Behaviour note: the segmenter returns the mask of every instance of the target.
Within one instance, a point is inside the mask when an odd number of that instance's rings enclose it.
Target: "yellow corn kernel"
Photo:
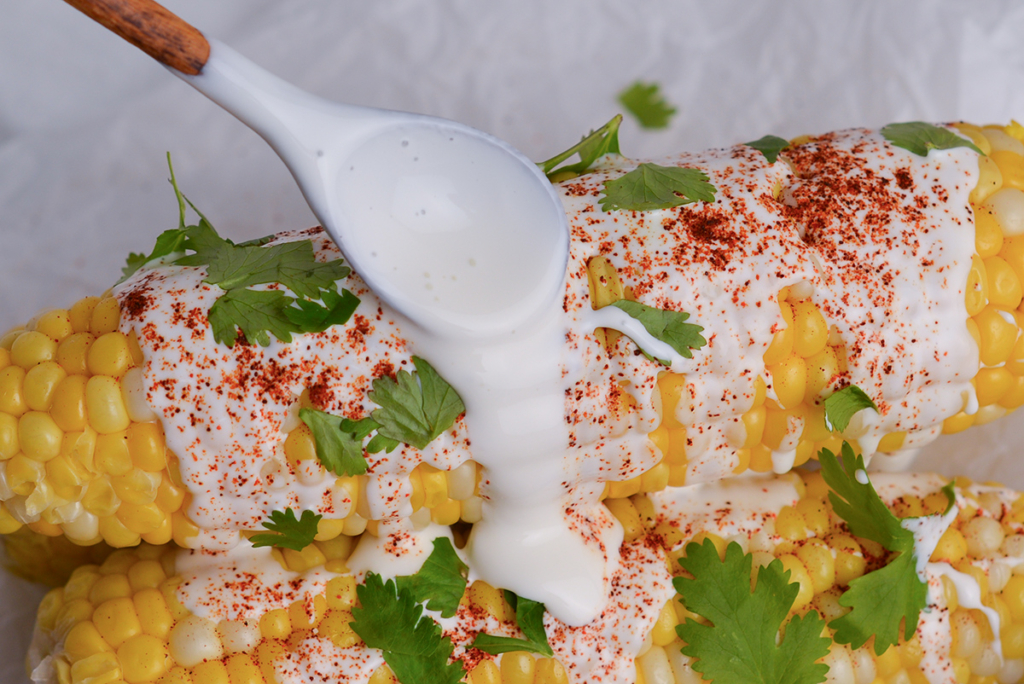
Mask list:
[[[962,411],[944,420],[942,431],[945,434],[954,434],[965,430],[973,425],[975,418],[975,414],[967,414]]]
[[[68,310],[69,318],[72,328],[75,333],[86,332],[89,330],[92,314],[98,302],[100,301],[98,297],[90,296],[82,299],[77,302]]]
[[[983,311],[972,318],[977,323],[980,335],[980,354],[982,363],[988,366],[996,366],[1006,361],[1009,357],[1017,340],[1019,330],[1012,318],[1009,314],[1000,311],[993,306],[986,306]],[[1003,317],[1010,317],[1010,322]]]
[[[588,261],[587,266],[589,292],[593,309],[599,309],[609,305],[623,298],[624,294],[621,280],[614,265],[605,256],[595,256]]]
[[[147,560],[141,560],[135,563],[128,569],[127,574],[130,586],[135,593],[147,588],[156,589],[167,578],[165,572],[161,563],[156,560],[151,559]]]
[[[18,430],[19,420],[13,416],[5,413],[0,413],[0,460],[7,460],[14,457],[20,452],[20,446],[18,440]]]
[[[301,551],[296,551],[292,549],[283,549],[283,554],[287,567],[294,572],[302,573],[313,568],[324,565],[327,559],[319,548],[314,544],[310,544]]]
[[[286,457],[294,468],[298,462],[317,459],[315,443],[311,430],[303,423],[289,433],[284,444],[284,452]]]
[[[191,668],[191,676],[195,684],[233,684],[230,679],[225,663],[220,660],[207,660],[198,664]]]
[[[105,375],[117,378],[123,376],[131,366],[133,362],[127,336],[119,332],[109,332],[98,337],[88,350],[87,359],[87,367],[90,374],[95,375]]]
[[[828,325],[815,304],[809,300],[793,303],[793,311],[795,334],[793,352],[801,357],[806,358],[818,353],[826,346],[828,339]]]
[[[91,586],[88,595],[89,599],[95,606],[113,599],[130,597],[132,594],[131,586],[126,575],[121,573],[115,573],[98,576]]]
[[[123,681],[122,672],[115,653],[98,653],[73,664],[70,669],[72,682],[76,684],[118,684]]]
[[[452,499],[447,500],[431,509],[431,520],[436,524],[448,526],[457,523],[461,517],[462,506],[460,501]]]
[[[969,559],[965,559],[954,565],[955,569],[960,571],[973,577],[978,584],[983,602],[989,595],[989,582],[987,572],[971,563]],[[984,624],[988,624],[987,618]]]
[[[1001,642],[1004,658],[1011,659],[1018,659],[1024,657],[1024,624],[1016,623],[1011,624],[1006,624],[1001,631]]]
[[[765,406],[761,405],[750,410],[743,414],[742,418],[746,432],[746,436],[743,447],[748,449],[760,443],[763,437],[766,422],[767,410]]]
[[[32,368],[26,373],[23,385],[24,399],[29,409],[37,411],[50,411],[55,390],[58,384],[66,377],[67,373],[58,363],[51,361],[46,361]]]
[[[608,498],[627,498],[641,492],[641,476],[619,482],[608,482],[607,485]]]
[[[275,609],[264,614],[260,619],[259,626],[261,635],[266,639],[285,639],[292,631],[289,615],[289,611],[285,609]]]
[[[18,439],[22,452],[26,456],[40,462],[45,462],[59,455],[63,439],[63,431],[58,427],[49,414],[39,411],[30,411],[21,416],[18,425]]]
[[[161,426],[155,422],[148,422],[144,423],[132,423],[127,431],[127,445],[131,461],[135,467],[148,472],[161,472],[166,466],[166,446]]]
[[[800,500],[795,506],[795,510],[800,513],[803,518],[806,529],[819,538],[824,537],[831,525],[828,508],[822,499],[807,496]]]
[[[1021,155],[1009,150],[993,150],[989,156],[999,169],[1003,180],[1003,187],[1009,187],[1024,190],[1024,159]]]
[[[86,414],[85,391],[88,378],[81,375],[71,375],[61,380],[55,388],[53,393],[50,411],[51,416],[56,424],[65,431],[74,432],[84,430],[87,425]]]
[[[82,502],[85,509],[89,512],[101,518],[114,514],[121,503],[108,479],[104,477],[98,477],[88,483]]]
[[[828,388],[832,380],[839,371],[839,365],[834,348],[826,345],[822,350],[806,359],[806,384],[804,399],[806,403],[811,404],[822,395],[823,391]]]
[[[140,589],[131,597],[137,615],[143,616],[142,627],[143,633],[150,635],[159,639],[165,640],[174,624],[174,620],[169,610],[163,594],[158,587]]]
[[[804,359],[794,353],[785,360],[766,369],[771,377],[774,389],[780,405],[787,409],[795,407],[803,401],[806,387],[807,371]]]
[[[797,556],[790,554],[784,554],[778,558],[782,563],[783,569],[790,572],[789,583],[799,583],[800,589],[790,611],[796,611],[808,604],[814,595],[813,582],[806,568]]]
[[[772,341],[765,353],[763,357],[765,365],[774,365],[780,363],[793,354],[794,343],[795,339],[795,330],[791,325],[774,333]]]
[[[1009,264],[999,256],[993,256],[984,260],[988,284],[989,303],[998,308],[1006,310],[1016,309],[1021,303],[1022,295],[1022,289],[1020,280]]]
[[[57,343],[52,339],[43,333],[35,331],[24,331],[16,338],[10,350],[11,363],[22,368],[26,371],[41,363],[52,360],[56,357]]]
[[[258,666],[251,656],[245,653],[237,653],[226,658],[224,662],[227,672],[230,684],[265,684],[265,680]]]
[[[834,534],[826,538],[826,542],[835,552],[835,559],[834,563],[836,585],[847,586],[852,580],[861,576],[865,573],[867,562],[863,554],[862,549],[858,541],[848,534]]]
[[[179,510],[181,508],[185,494],[184,490],[175,487],[169,480],[166,475],[162,475],[154,503],[163,511],[169,514]]]
[[[24,382],[26,371],[18,366],[9,366],[0,370],[0,411],[7,413],[15,417],[19,417],[29,410],[23,391]]]
[[[36,484],[42,481],[45,476],[45,468],[42,464],[23,455],[18,455],[8,461],[6,470],[7,484],[15,493],[26,496],[32,493]]]
[[[340,648],[346,648],[361,643],[362,639],[352,630],[350,623],[354,620],[351,612],[344,610],[338,610],[330,609],[318,627],[318,633],[331,641]]]
[[[1014,377],[1004,366],[994,368],[980,368],[975,379],[977,398],[980,406],[985,406],[997,403],[1008,393],[1014,383]]]
[[[903,445],[906,436],[906,432],[895,432],[886,434],[879,442],[878,451],[885,453],[889,453],[897,451],[901,449]]]
[[[88,620],[79,623],[72,627],[65,638],[64,649],[69,660],[73,663],[98,653],[108,652],[112,650],[97,630],[93,622]]]
[[[533,684],[536,667],[536,659],[530,654],[523,651],[513,651],[502,654],[500,664],[501,680],[502,684]]]
[[[790,541],[800,541],[807,538],[806,520],[794,507],[786,506],[781,509],[776,518],[775,525],[776,533],[785,540]]]
[[[147,634],[138,634],[126,640],[117,650],[117,657],[122,667],[124,680],[129,684],[141,684],[154,681],[167,672],[173,664],[165,642]]]
[[[128,530],[138,535],[148,534],[161,528],[165,523],[168,516],[153,503],[141,505],[127,501],[123,501],[117,512],[117,518],[124,526]]]
[[[509,605],[505,600],[501,591],[478,579],[469,588],[469,600],[474,605],[502,622],[514,619],[514,615]]]
[[[326,598],[322,595],[317,595],[313,597],[310,607],[304,600],[299,600],[291,603],[288,609],[288,614],[294,630],[304,630],[311,629],[317,626],[322,619],[327,609],[327,605]]]
[[[59,342],[72,333],[73,329],[68,311],[59,309],[54,309],[40,315],[35,322],[34,329],[46,335],[55,341]]]
[[[141,540],[140,535],[130,530],[118,519],[114,517],[109,516],[100,518],[99,523],[99,532],[105,542],[109,545],[115,548],[125,548],[138,545]]]
[[[684,427],[678,420],[676,416],[676,409],[686,390],[686,379],[684,374],[666,373],[659,378],[658,383],[662,409],[662,424],[671,430]]]
[[[1004,240],[1002,230],[989,208],[984,206],[973,207],[975,218],[975,248],[978,256],[984,259],[999,253],[1003,246]]]
[[[132,637],[142,633],[142,628],[131,598],[114,598],[104,602],[95,609],[92,620],[100,634],[110,646],[117,648],[127,640]]]
[[[500,670],[493,660],[482,660],[477,665],[469,674],[466,680],[467,684],[503,684]]]
[[[98,301],[92,311],[89,326],[89,331],[98,336],[116,331],[120,322],[120,309],[119,304],[116,298],[109,296]]]
[[[84,332],[73,334],[62,341],[58,347],[55,361],[69,374],[74,375],[88,375],[88,353],[96,338],[92,333]]]
[[[812,583],[814,593],[821,593],[831,588],[835,581],[835,563],[831,551],[824,543],[813,540],[801,546],[795,554],[801,561],[807,571]]]
[[[984,262],[975,254],[972,258],[972,265],[968,275],[965,291],[965,300],[968,316],[974,317],[983,310],[988,300],[988,280]]]
[[[1010,388],[1004,396],[999,400],[999,405],[1009,410],[1020,407],[1024,404],[1024,375],[1014,377]]]
[[[423,505],[428,508],[433,508],[441,504],[448,499],[446,472],[433,467],[425,463],[418,466],[415,470],[419,471],[419,476],[422,484],[424,496],[424,501]]]
[[[534,684],[569,684],[568,676],[562,664],[556,658],[542,658],[537,660]]]
[[[113,476],[123,476],[129,474],[132,470],[132,461],[129,453],[127,432],[123,431],[117,433],[107,434],[101,434],[97,437],[95,453],[95,465],[98,471]]]
[[[386,664],[377,668],[370,677],[368,684],[398,684],[397,679]]]
[[[763,473],[771,471],[773,467],[771,450],[763,444],[750,448],[749,467],[753,472]]]
[[[286,657],[287,653],[286,649],[282,641],[275,639],[264,639],[257,647],[255,651],[255,659],[258,664],[267,684],[271,684],[277,681],[275,669],[275,662],[280,660]]]
[[[90,620],[93,613],[94,608],[93,604],[86,599],[79,598],[71,601],[66,601],[56,616],[55,626],[60,628],[63,633],[67,633],[76,625],[84,621]]]
[[[996,163],[989,156],[979,156],[978,160],[979,166],[979,179],[974,189],[972,189],[969,195],[969,201],[975,205],[980,205],[989,197],[1000,189],[1003,183],[1001,171]]]
[[[129,417],[123,400],[120,383],[114,378],[107,376],[91,376],[86,385],[86,406],[89,423],[99,434],[108,434],[126,430],[130,423]]]
[[[663,490],[668,486],[670,471],[668,463],[660,462],[640,475],[640,492],[655,492]]]
[[[1016,575],[1012,575],[1000,594],[1012,617],[1014,622],[1019,623],[1024,623],[1024,576]]]
[[[644,529],[638,512],[629,499],[605,499],[604,504],[620,523],[623,527],[624,533],[624,540],[628,542],[636,540],[644,535]]]
[[[675,628],[679,623],[673,603],[674,599],[670,599],[663,607],[652,629],[651,633],[652,643],[658,646],[666,646],[671,643],[676,639],[676,633]]]

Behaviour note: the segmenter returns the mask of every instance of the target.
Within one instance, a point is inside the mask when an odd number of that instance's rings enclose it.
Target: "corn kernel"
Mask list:
[[[63,438],[63,431],[58,427],[49,414],[39,411],[30,411],[21,416],[18,425],[18,439],[22,452],[28,457],[41,462],[46,462],[60,454]]]
[[[173,625],[174,621],[168,608],[162,592],[155,588],[144,588],[137,591],[132,598],[133,603],[137,614],[143,616],[142,627],[143,633],[150,635],[159,639],[166,639]]]
[[[622,525],[624,532],[624,541],[628,542],[636,540],[644,535],[644,529],[639,514],[629,499],[607,499],[603,502],[609,510]]]
[[[514,618],[511,608],[505,600],[501,591],[478,579],[469,588],[469,599],[471,603],[502,622],[510,620]]]
[[[252,657],[244,653],[236,653],[227,658],[224,662],[230,684],[264,684],[265,681],[260,671],[259,667],[254,661]]]
[[[322,619],[327,609],[327,605],[326,598],[322,595],[315,595],[311,601],[312,605],[308,606],[306,601],[300,600],[293,602],[288,609],[288,615],[294,630],[304,630],[311,629],[317,626]]]
[[[793,354],[793,350],[795,338],[795,329],[791,326],[775,332],[771,343],[765,353],[763,359],[766,366],[774,365],[780,363]]]
[[[53,393],[50,414],[56,424],[63,430],[70,432],[83,431],[87,426],[85,395],[85,390],[88,378],[81,375],[71,375],[63,379],[55,388]]]
[[[774,389],[780,405],[787,409],[795,407],[803,401],[806,385],[807,371],[804,359],[795,353],[781,362],[765,369],[771,377]]]
[[[284,609],[276,609],[268,612],[263,615],[260,620],[260,631],[263,637],[267,639],[285,639],[292,631],[289,615],[289,611]]]
[[[1010,310],[1016,309],[1020,305],[1022,296],[1021,282],[1009,264],[997,255],[984,260],[988,283],[989,303],[999,309]]]
[[[435,524],[447,526],[452,525],[459,521],[461,514],[461,502],[454,499],[447,499],[447,500],[431,509],[431,519]]]
[[[162,641],[148,634],[138,634],[127,639],[117,650],[117,658],[121,664],[125,681],[129,684],[142,684],[156,680],[169,670],[173,663],[166,646]]]
[[[98,336],[116,331],[120,322],[120,309],[119,304],[116,298],[109,296],[101,299],[96,303],[91,313],[89,327],[89,331]]]
[[[666,646],[674,641],[676,637],[675,627],[679,624],[673,603],[674,599],[670,599],[663,607],[652,629],[651,634],[652,644],[659,646]]]
[[[469,674],[467,678],[467,684],[503,684],[500,670],[493,660],[482,660],[477,665]]]
[[[828,339],[828,325],[815,304],[808,300],[793,303],[793,311],[795,334],[793,352],[801,357],[807,358],[818,353],[826,346]]]
[[[55,390],[58,384],[66,377],[67,373],[58,363],[51,361],[46,361],[32,368],[26,373],[23,386],[24,398],[29,409],[37,411],[50,411]]]
[[[29,410],[23,390],[26,371],[18,366],[9,366],[0,370],[0,410],[15,417],[19,417]]]
[[[975,249],[980,258],[984,259],[999,253],[1004,244],[1004,237],[1001,229],[990,210],[983,206],[974,207],[975,225]]]
[[[523,651],[511,651],[503,654],[499,666],[502,684],[533,684],[536,666],[536,659],[530,654]]]
[[[131,367],[133,363],[127,336],[119,332],[110,332],[99,336],[89,348],[87,356],[87,367],[90,375],[104,375],[119,378]]]
[[[382,665],[374,671],[367,684],[398,684],[397,679],[387,665]]]
[[[123,548],[135,546],[141,542],[140,535],[130,530],[118,519],[111,516],[101,517],[99,521],[99,530],[104,542],[115,548]]]
[[[233,684],[224,662],[220,660],[209,660],[196,664],[191,670],[191,674],[193,681],[197,684]]]
[[[43,333],[35,331],[24,331],[16,338],[10,350],[12,364],[21,367],[26,371],[41,363],[52,360],[56,357],[57,343],[52,339]]]
[[[302,573],[313,568],[324,565],[327,559],[315,544],[310,544],[301,551],[296,551],[292,549],[283,549],[283,554],[287,567],[294,572]]]
[[[328,611],[318,627],[318,633],[331,641],[336,647],[345,648],[362,643],[362,639],[352,630],[350,623],[354,620],[351,612],[344,610],[332,610]]]
[[[108,376],[91,376],[86,385],[86,402],[87,414],[90,425],[100,434],[109,434],[126,430],[130,423],[129,417],[122,396],[120,384],[116,379]]]
[[[989,156],[979,156],[978,160],[979,168],[979,180],[969,195],[969,201],[975,205],[980,205],[995,193],[1003,187],[1002,175],[997,164]]]
[[[784,554],[779,557],[784,569],[790,572],[789,583],[799,583],[800,589],[791,608],[791,611],[796,611],[809,603],[814,594],[813,583],[811,578],[806,568],[797,556],[790,554]]]
[[[87,332],[81,332],[72,335],[64,339],[58,347],[55,359],[68,374],[85,376],[89,374],[88,367],[88,353],[97,337]]]
[[[835,581],[835,563],[830,549],[823,543],[815,541],[811,541],[797,549],[796,555],[802,562],[811,580],[814,593],[821,593],[831,588]]]

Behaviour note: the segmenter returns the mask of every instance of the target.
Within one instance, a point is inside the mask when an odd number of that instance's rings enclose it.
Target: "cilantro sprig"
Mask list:
[[[700,333],[704,330],[702,326],[686,322],[689,317],[689,313],[654,308],[637,302],[623,299],[610,304],[640,322],[651,336],[667,344],[675,351],[685,358],[692,358],[692,350],[700,349],[708,343]],[[663,365],[672,365],[668,360],[658,359]]]
[[[661,129],[666,128],[677,109],[666,101],[660,90],[660,86],[656,83],[646,83],[638,80],[619,93],[617,99],[629,113],[635,117],[642,128],[649,129]]]
[[[458,556],[448,537],[439,537],[433,540],[433,550],[417,573],[410,576],[401,576],[396,578],[399,593],[407,591],[416,602],[425,604],[428,609],[440,612],[443,617],[448,618],[455,615],[467,584],[466,574],[469,568]]]
[[[250,542],[254,548],[271,546],[301,551],[313,542],[318,529],[318,524],[322,517],[309,510],[302,511],[301,518],[296,518],[295,513],[290,507],[282,511],[272,511],[270,515],[270,521],[265,521],[260,524],[271,532],[257,534],[250,537]]]
[[[604,194],[599,200],[603,212],[619,210],[645,211],[675,207],[698,201],[714,202],[716,189],[704,172],[696,168],[668,167],[650,163],[641,163],[637,168],[616,179],[604,182]]]
[[[891,645],[898,643],[900,636],[900,623],[904,623],[903,636],[909,640],[916,631],[920,613],[927,604],[927,584],[917,575],[913,533],[901,526],[900,520],[886,506],[868,480],[858,480],[857,473],[866,471],[863,458],[854,454],[852,447],[845,441],[842,446],[842,465],[831,451],[823,449],[819,455],[823,478],[832,490],[829,494],[833,509],[846,523],[854,535],[872,540],[898,555],[883,567],[851,581],[848,590],[839,599],[840,604],[853,610],[830,623],[836,642],[859,648],[874,635],[874,652],[880,656]],[[944,490],[951,503],[955,501],[951,483]]]
[[[681,653],[696,659],[692,668],[718,684],[816,684],[825,681],[829,666],[815,662],[829,653],[830,639],[820,636],[826,623],[814,611],[792,617],[785,629],[785,638],[778,644],[777,635],[799,591],[799,585],[789,582],[790,574],[778,559],[758,569],[756,587],[750,591],[752,555],[744,553],[736,542],[728,544],[723,562],[711,540],[706,539],[702,545],[694,543],[686,545],[686,556],[678,561],[693,577],[676,577],[672,582],[687,609],[710,621],[709,626],[690,619],[675,628],[686,645]]]
[[[582,138],[580,142],[555,156],[537,164],[553,183],[577,176],[588,171],[599,158],[608,154],[620,154],[618,135],[618,129],[622,120],[622,115],[618,114],[600,128],[592,131]],[[578,153],[580,161],[575,164],[558,166]]]
[[[826,426],[829,430],[845,431],[854,415],[864,409],[870,408],[877,411],[878,407],[872,399],[862,389],[855,385],[850,385],[833,393],[824,400],[824,415]]]
[[[497,636],[479,633],[471,646],[494,655],[515,651],[526,651],[549,657],[554,655],[547,638],[543,623],[545,608],[544,604],[522,597],[506,590],[504,594],[506,601],[514,608],[517,624],[526,639]]]
[[[437,622],[422,613],[424,609],[408,588],[400,590],[396,580],[383,581],[379,574],[369,572],[364,583],[356,587],[359,606],[352,609],[353,618],[351,628],[361,637],[368,647],[382,649],[384,659],[401,684],[456,684],[466,675],[460,663],[449,663],[454,649],[450,638],[445,636]]]
[[[348,290],[338,291],[336,282],[350,274],[350,269],[339,259],[324,263],[316,261],[311,240],[305,240],[273,245],[266,244],[271,237],[237,244],[219,236],[208,220],[179,190],[168,154],[172,186],[179,206],[179,227],[161,233],[150,255],[131,253],[123,271],[125,279],[149,263],[169,261],[181,266],[207,266],[204,282],[220,287],[224,292],[209,309],[208,316],[214,338],[219,343],[232,348],[240,332],[248,342],[266,346],[270,344],[270,334],[282,342],[290,342],[292,334],[323,331],[332,326],[345,323],[359,305],[359,299]],[[186,202],[199,215],[199,223],[186,225]],[[250,290],[258,285],[279,285],[289,289],[291,294],[279,289]]]
[[[313,436],[317,458],[325,469],[339,476],[361,475],[367,473],[368,465],[363,455],[362,437],[357,438],[357,434],[344,429],[343,424],[346,419],[319,410],[304,408],[299,410],[299,417],[309,428]]]
[[[931,149],[950,149],[960,147],[965,147],[973,150],[979,154],[985,154],[974,143],[945,128],[922,122],[891,123],[881,129],[882,135],[893,145],[907,150],[920,156],[927,156]]]
[[[745,143],[744,144],[761,152],[769,164],[774,164],[779,156],[779,153],[790,146],[789,141],[778,136],[768,134],[757,140]]]

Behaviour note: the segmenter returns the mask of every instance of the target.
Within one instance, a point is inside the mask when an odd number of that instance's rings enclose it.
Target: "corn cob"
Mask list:
[[[41,680],[75,684],[109,682],[184,684],[291,684],[294,680],[285,675],[299,652],[310,654],[316,641],[338,662],[367,649],[349,626],[356,601],[356,579],[345,566],[354,544],[344,536],[329,542],[318,542],[301,552],[274,550],[275,561],[295,573],[318,571],[328,579],[305,596],[248,619],[216,623],[192,614],[182,603],[176,563],[183,552],[170,546],[117,550],[103,564],[78,567],[65,587],[51,590],[40,606],[30,666]],[[748,480],[737,485],[702,484],[690,489],[684,515],[672,514],[671,493],[609,500],[605,503],[626,528],[627,544],[645,541],[660,544],[661,563],[675,576],[683,572],[677,561],[691,541],[711,540],[723,553],[727,543],[736,542],[753,555],[755,568],[778,558],[800,589],[790,614],[816,611],[830,621],[847,611],[836,599],[849,582],[885,562],[885,552],[875,543],[852,536],[831,509],[821,474],[798,470],[799,474]],[[854,684],[930,681],[921,668],[933,659],[948,662],[954,678],[940,681],[1017,682],[1024,676],[1024,573],[1024,501],[1024,497],[996,485],[979,486],[958,477],[959,511],[932,555],[932,560],[947,562],[977,581],[983,604],[998,613],[1003,662],[994,656],[989,618],[980,611],[959,606],[956,587],[945,581],[932,609],[950,617],[943,637],[924,643],[919,633],[876,657],[869,644],[856,650],[835,643],[824,662],[830,666],[829,683]],[[682,649],[675,626],[693,616],[674,595],[648,611],[643,642],[638,642],[624,681],[691,684],[701,681]],[[469,684],[568,684],[573,670],[560,660],[557,642],[555,659],[517,651],[493,658],[462,650]],[[880,493],[897,516],[915,516],[942,512],[946,504],[939,476],[877,476]],[[466,588],[459,614],[469,624],[508,624],[515,615],[501,592],[478,580]],[[723,485],[761,489],[765,499],[721,510]],[[384,684],[396,682],[387,665],[378,663],[353,680]],[[473,635],[449,625],[449,633],[466,643]],[[337,678],[351,670],[334,670]]]

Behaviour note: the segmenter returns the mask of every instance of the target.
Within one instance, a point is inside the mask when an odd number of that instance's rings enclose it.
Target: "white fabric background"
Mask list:
[[[680,110],[668,131],[646,134],[628,121],[621,132],[623,152],[634,157],[732,144],[770,133],[786,136],[911,119],[998,122],[1024,117],[1024,7],[1008,1],[902,3],[754,0],[724,2],[573,0],[301,0],[166,0],[168,8],[282,76],[319,95],[358,104],[417,111],[457,119],[508,140],[536,160],[551,156],[618,112],[614,94],[637,78],[657,81]],[[242,239],[316,223],[285,169],[260,139],[145,56],[58,0],[0,0],[0,292],[0,331],[23,322],[44,307],[69,305],[82,295],[100,293],[115,281],[128,250],[149,250],[158,232],[177,224],[176,207],[167,181],[164,152],[172,151],[181,187],[224,235]],[[937,443],[920,460],[927,466],[1024,487],[1024,466],[1018,457],[1024,432],[1014,417]],[[22,666],[38,589],[0,573],[0,682],[25,682]]]

